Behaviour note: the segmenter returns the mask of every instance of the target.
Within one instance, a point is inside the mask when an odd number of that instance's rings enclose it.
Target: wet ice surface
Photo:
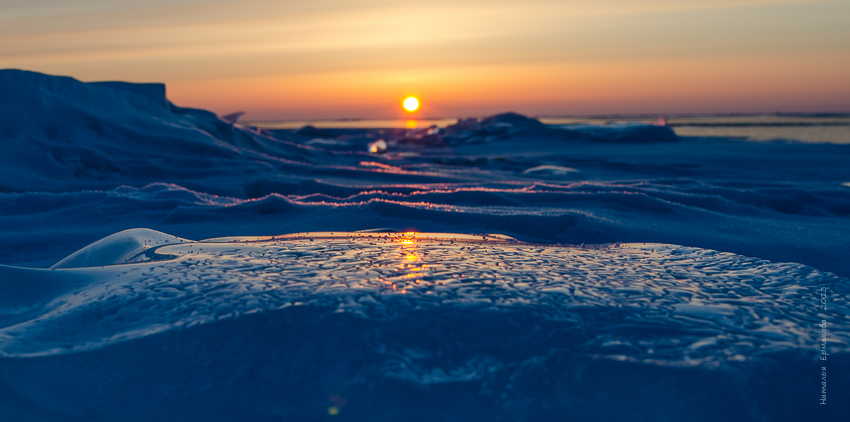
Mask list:
[[[139,240],[137,249],[101,266],[43,270],[0,267],[0,283],[22,271],[33,283],[62,285],[44,296],[6,304],[0,323],[0,365],[9,377],[26,376],[36,384],[41,377],[86,377],[35,395],[26,384],[7,383],[13,394],[35,408],[59,407],[60,414],[93,419],[109,418],[128,409],[140,418],[164,416],[170,418],[218,395],[236,395],[210,406],[218,410],[213,419],[236,413],[269,420],[287,415],[306,420],[321,419],[331,407],[353,419],[391,420],[418,410],[417,406],[397,402],[396,390],[457,406],[454,400],[473,400],[477,409],[461,407],[456,416],[502,420],[560,420],[563,411],[591,417],[626,415],[638,419],[685,415],[683,408],[652,408],[662,396],[692,403],[733,400],[706,413],[705,417],[776,419],[812,411],[807,401],[816,399],[816,379],[798,374],[817,364],[821,320],[829,321],[829,351],[836,376],[847,373],[846,358],[850,345],[849,280],[799,264],[777,263],[709,250],[661,244],[619,244],[591,247],[527,244],[502,236],[413,233],[306,233],[271,237],[225,238],[194,242],[142,229],[106,240],[83,251],[91,256],[133,237]],[[128,392],[142,394],[141,401],[121,410],[105,404]],[[640,393],[619,391],[617,387],[656,378],[659,384],[642,384]],[[830,292],[828,310],[816,308],[822,287]],[[769,405],[778,395],[788,402],[783,415]],[[752,392],[774,376],[787,383]],[[158,375],[143,376],[127,366],[127,360]],[[597,407],[613,400],[621,410],[602,411]],[[704,391],[717,383],[726,383],[726,393]],[[310,379],[300,394],[285,389]],[[250,400],[243,388],[260,395]],[[447,414],[425,412],[423,418]]]
[[[797,264],[778,264],[721,252],[661,244],[626,244],[592,248],[534,245],[470,235],[308,233],[255,240],[229,239],[155,246],[114,266],[60,270],[88,278],[42,306],[25,311],[30,317],[4,329],[0,348],[6,357],[35,356],[81,351],[161,331],[294,306],[330,307],[365,318],[384,318],[395,313],[449,307],[474,307],[479,310],[528,312],[555,322],[580,340],[568,346],[584,353],[603,354],[611,358],[677,365],[698,365],[751,358],[756,351],[802,348],[817,342],[818,333],[810,328],[829,316],[834,323],[847,321],[846,299],[839,295],[831,302],[838,313],[817,312],[808,302],[822,285],[835,292],[847,292],[847,280]],[[845,351],[849,340],[843,323],[830,339],[833,352]],[[74,329],[81,320],[87,321],[85,330]]]

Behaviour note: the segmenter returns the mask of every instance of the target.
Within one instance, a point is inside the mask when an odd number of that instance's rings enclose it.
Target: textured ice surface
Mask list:
[[[368,318],[383,318],[396,313],[447,307],[474,307],[480,311],[527,313],[554,322],[578,341],[563,346],[585,353],[664,364],[689,365],[751,358],[755,351],[808,348],[820,334],[811,328],[825,318],[832,320],[831,350],[836,353],[848,351],[848,280],[798,264],[778,264],[727,253],[662,244],[625,244],[591,248],[525,244],[506,237],[443,234],[353,233],[310,233],[254,238],[225,238],[192,242],[141,228],[113,235],[79,251],[99,258],[117,249],[113,260],[80,261],[63,260],[62,270],[13,270],[2,266],[2,289],[28,283],[25,273],[48,280],[73,274],[78,280],[36,306],[6,306],[18,321],[2,330],[0,350],[5,356],[32,356],[81,351],[165,330],[294,306],[320,306]],[[806,301],[818,296],[821,285],[838,294],[831,301],[834,312],[819,312]],[[139,247],[127,254],[128,238]],[[88,320],[84,330],[76,323]]]
[[[605,382],[632,383],[658,376],[661,384],[641,384],[640,400],[656,400],[663,396],[700,402],[714,399],[716,392],[695,392],[685,376],[701,383],[727,382],[735,394],[758,387],[763,380],[747,379],[747,374],[792,377],[802,368],[817,366],[820,322],[829,321],[829,352],[835,375],[846,374],[846,357],[850,347],[849,280],[802,265],[775,263],[716,251],[661,244],[627,244],[590,247],[526,244],[504,236],[413,233],[306,233],[267,237],[213,239],[193,243],[141,228],[108,237],[82,250],[95,257],[132,239],[137,248],[91,266],[47,270],[0,267],[0,295],[11,299],[20,285],[59,286],[4,303],[0,315],[0,377],[27,377],[22,385],[5,378],[5,388],[24,401],[11,409],[17,414],[58,405],[59,415],[108,420],[119,410],[102,404],[129,393],[143,394],[128,410],[140,417],[160,417],[159,406],[173,419],[210,394],[237,394],[211,406],[225,412],[244,412],[264,420],[288,415],[301,419],[319,419],[331,405],[357,419],[393,420],[396,406],[413,413],[418,407],[382,396],[387,388],[424,390],[450,405],[452,389],[475,394],[482,420],[557,420],[562,411],[605,416],[591,407],[612,402],[629,409],[634,400],[613,390],[609,399],[578,394],[557,398],[534,390],[553,381],[564,395],[573,389],[590,388],[581,372]],[[707,416],[768,418],[782,416],[765,406],[769,398],[750,391],[746,399],[720,405]],[[787,384],[788,391],[767,389],[789,403],[792,412],[802,411],[817,394]],[[27,385],[38,385],[44,370],[59,378],[86,377],[35,394]],[[678,409],[643,409],[630,415],[639,419],[681,414]],[[289,391],[306,376],[323,385],[318,391]],[[169,373],[146,379],[126,363]],[[264,391],[260,403],[250,404],[241,388]],[[828,310],[817,309],[822,288],[829,292]],[[294,374],[289,371],[292,358],[307,366]],[[565,379],[538,378],[552,371]],[[808,386],[815,376],[795,380]],[[125,385],[140,376],[142,385]],[[171,402],[174,394],[187,400]],[[266,402],[270,393],[278,402]]]

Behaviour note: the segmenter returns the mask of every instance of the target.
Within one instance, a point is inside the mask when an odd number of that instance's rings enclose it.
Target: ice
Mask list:
[[[839,364],[831,366],[836,374],[847,369],[843,358],[850,349],[850,320],[837,309],[847,309],[850,280],[797,264],[779,264],[717,251],[660,244],[626,244],[589,247],[526,244],[507,237],[428,233],[328,232],[188,241],[154,231],[139,229],[109,236],[72,255],[106,256],[129,239],[136,241],[135,259],[115,258],[115,265],[43,270],[0,266],[0,289],[5,293],[26,280],[53,288],[7,300],[0,321],[0,378],[7,389],[32,405],[66,403],[62,409],[90,420],[110,419],[118,413],[173,416],[192,411],[197,400],[227,395],[215,408],[261,418],[285,408],[289,417],[308,419],[322,414],[328,395],[312,392],[316,388],[338,388],[349,407],[340,407],[351,419],[385,418],[394,388],[431,388],[445,402],[459,404],[484,391],[476,400],[482,419],[510,420],[532,410],[543,420],[557,420],[567,408],[583,413],[608,401],[600,397],[566,405],[535,390],[540,374],[589,370],[601,382],[635,382],[645,377],[671,380],[691,376],[692,382],[679,380],[681,391],[646,385],[643,389],[699,403],[721,397],[756,417],[770,417],[770,388],[743,401],[723,394],[687,391],[717,373],[728,391],[748,391],[765,380],[746,376],[756,371],[768,379],[804,368],[816,355],[819,331],[811,328],[822,320],[830,320],[830,353]],[[34,396],[10,377],[20,374],[31,380],[53,370],[59,382]],[[822,288],[831,290],[831,310],[812,310],[810,298]],[[562,393],[592,386],[576,375],[558,381],[554,388]],[[639,414],[648,417],[680,414],[669,409],[646,409]],[[787,406],[792,415],[803,415],[807,406],[798,399]],[[794,387],[781,398],[807,397],[807,391]],[[300,395],[287,389],[306,380],[313,380]],[[129,391],[139,394],[135,402],[116,405]],[[633,407],[633,399],[620,397],[617,403]],[[170,400],[172,388],[179,390],[180,401]],[[564,369],[565,361],[584,368]],[[345,387],[332,387],[339,376]],[[26,405],[13,408],[26,416]],[[468,391],[455,398],[449,391]]]
[[[160,84],[96,83],[15,70],[0,70],[0,392],[0,414],[11,420],[317,420],[336,417],[354,420],[563,420],[565,415],[582,420],[826,420],[845,414],[839,400],[818,408],[821,344],[828,348],[830,380],[850,379],[848,294],[850,221],[848,145],[677,137],[666,126],[629,124],[552,126],[514,112],[462,120],[445,128],[264,130],[240,125],[235,117],[172,105]],[[847,396],[839,381],[830,384],[831,398]],[[827,342],[820,344],[821,325],[829,326]]]
[[[226,122],[232,123],[234,124],[246,113],[239,111],[241,112],[237,112],[225,115],[220,117],[220,119]]]
[[[186,242],[183,239],[152,230],[144,229],[130,229],[106,237],[78,251],[55,264],[50,268],[69,268],[98,266],[119,264],[130,260],[151,248],[168,244]]]
[[[629,122],[627,123],[611,123],[603,125],[590,125],[584,124],[562,125],[558,127],[564,130],[589,135],[608,142],[633,142],[637,143],[646,142],[674,142],[680,139],[673,130],[665,124],[646,124],[638,122]]]
[[[257,161],[303,160],[311,153],[307,148],[283,142],[221,120],[209,111],[176,107],[165,98],[165,86],[160,84],[134,84],[117,82],[97,83],[84,83],[71,79],[15,70],[0,70],[0,124],[4,153],[0,158],[2,180],[0,190],[16,192],[29,191],[71,191],[119,186],[118,180],[133,183],[214,177],[218,165],[247,174],[255,173]]]
[[[581,244],[646,241],[702,247],[786,262],[798,262],[845,276],[850,275],[850,265],[841,251],[850,246],[850,192],[841,184],[850,179],[847,145],[743,142],[724,139],[680,138],[675,142],[624,142],[614,145],[604,137],[548,125],[513,112],[461,121],[444,129],[338,129],[260,130],[229,123],[206,111],[179,107],[168,102],[162,84],[84,83],[72,79],[14,70],[0,71],[0,144],[0,223],[5,235],[0,241],[5,263],[47,267],[84,245],[126,228],[145,227],[190,238],[315,230],[350,230],[387,226],[446,232],[500,232],[527,241]],[[640,127],[635,124],[586,125],[586,129],[621,134]],[[387,145],[383,153],[369,153],[370,146]],[[669,130],[666,126],[646,125],[646,130]]]
[[[550,165],[542,165],[527,169],[522,174],[548,175],[555,176],[567,176],[573,173],[579,173],[580,171],[573,168],[560,166]]]
[[[368,144],[368,148],[369,152],[374,153],[382,153],[386,151],[387,147],[387,143],[383,140],[378,140]]]
[[[22,282],[17,275],[30,270],[36,278],[66,280],[70,274],[83,280],[70,291],[46,292],[43,310],[0,331],[0,352],[9,357],[37,356],[88,350],[166,330],[285,308],[296,304],[335,309],[369,319],[388,314],[460,306],[484,311],[529,313],[570,326],[560,328],[585,333],[590,337],[567,347],[591,354],[604,352],[593,339],[613,320],[597,321],[590,315],[603,315],[618,308],[617,323],[630,323],[632,328],[606,340],[632,344],[630,358],[676,365],[703,365],[740,354],[751,355],[760,347],[772,347],[773,337],[760,336],[758,331],[781,323],[790,336],[776,346],[805,352],[818,333],[804,327],[827,317],[834,321],[831,329],[834,354],[850,351],[850,327],[839,314],[807,311],[805,303],[788,300],[816,292],[823,285],[836,292],[848,292],[848,280],[796,264],[778,264],[715,251],[656,244],[624,244],[590,248],[526,244],[507,237],[425,233],[323,232],[260,237],[228,237],[195,242],[146,229],[133,229],[111,235],[72,254],[48,271],[4,268],[3,288]],[[647,329],[659,325],[689,333],[684,342],[680,332],[672,336],[682,343],[693,343],[703,336],[715,337],[728,326],[738,329],[723,335],[725,350],[692,355],[674,347],[663,353],[659,332],[641,338]],[[91,321],[85,330],[69,329],[64,321],[81,319],[83,314]],[[846,300],[841,294],[830,302],[834,308],[846,308]],[[680,315],[698,319],[682,325],[675,320]],[[108,315],[121,308],[120,321]],[[792,282],[802,289],[787,291]]]

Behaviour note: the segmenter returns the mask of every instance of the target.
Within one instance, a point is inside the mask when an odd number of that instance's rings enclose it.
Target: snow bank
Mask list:
[[[0,159],[0,191],[75,190],[84,187],[116,187],[115,180],[161,181],[165,179],[196,177],[206,169],[224,164],[240,167],[247,172],[266,156],[302,159],[308,154],[306,150],[282,143],[221,120],[209,111],[177,107],[165,99],[165,85],[116,82],[84,83],[71,78],[50,76],[32,72],[0,69],[0,145],[5,150]]]
[[[51,267],[55,269],[60,268],[69,268],[113,265],[132,260],[152,247],[185,242],[183,239],[156,231],[147,229],[130,229],[106,237],[70,255]]]
[[[644,124],[639,122],[629,122],[627,123],[611,123],[603,125],[591,125],[585,124],[565,125],[555,126],[566,131],[588,135],[602,141],[617,143],[641,143],[664,142],[674,142],[680,139],[671,128],[665,125]]]

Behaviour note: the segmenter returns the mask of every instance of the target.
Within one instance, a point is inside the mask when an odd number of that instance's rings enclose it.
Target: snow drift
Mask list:
[[[258,160],[268,160],[269,156],[302,160],[310,154],[307,150],[272,139],[221,120],[209,111],[177,107],[166,99],[164,85],[117,82],[82,83],[71,78],[50,76],[32,72],[0,69],[0,143],[4,151],[0,163],[1,174],[0,191],[46,190],[51,191],[99,187],[114,187],[117,180],[158,181],[165,179],[191,179],[208,173],[211,166],[221,165],[251,173]]]

